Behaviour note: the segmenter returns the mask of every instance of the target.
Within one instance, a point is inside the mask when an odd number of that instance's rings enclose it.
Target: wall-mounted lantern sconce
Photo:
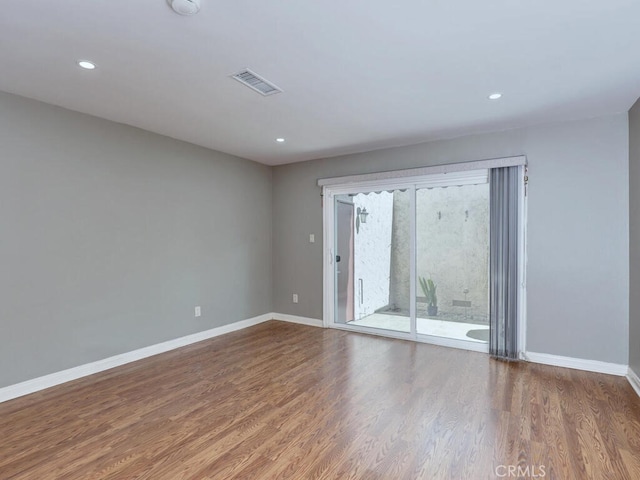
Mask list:
[[[367,220],[367,217],[369,214],[366,209],[367,208],[362,208],[362,209],[359,207],[358,206],[357,213],[360,219],[360,223],[364,224]]]
[[[366,223],[366,220],[369,213],[366,210],[366,208],[362,208],[358,207],[356,213],[356,233],[359,233],[360,224],[362,224]]]

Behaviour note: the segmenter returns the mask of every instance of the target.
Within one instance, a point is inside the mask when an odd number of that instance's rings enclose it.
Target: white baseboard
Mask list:
[[[0,402],[6,401],[119,366],[195,343],[272,320],[276,320],[317,327],[323,327],[323,321],[318,319],[278,313],[268,313],[259,316],[178,338],[68,369],[0,388]],[[532,362],[563,367],[622,376],[626,375],[633,388],[640,394],[640,378],[628,366],[624,365],[531,352],[526,352],[525,359]]]
[[[640,377],[629,367],[627,375],[627,378],[632,387],[639,396],[640,396]]]
[[[593,372],[611,374],[611,375],[624,376],[628,373],[628,365],[610,363],[593,360],[582,359],[571,357],[559,356],[550,354],[530,352],[526,352],[524,356],[526,360],[531,362],[581,370]]]
[[[73,380],[152,356],[238,330],[262,323],[273,318],[273,314],[269,313],[248,319],[160,343],[103,359],[15,384],[0,388],[0,402],[23,396],[32,393]]]
[[[0,403],[64,383],[129,363],[195,343],[272,320],[279,320],[294,323],[319,327],[324,326],[321,320],[285,314],[268,313],[259,316],[167,341],[68,369],[25,381],[20,383],[0,388]]]
[[[323,321],[317,319],[286,314],[276,313],[272,313],[272,319],[276,320],[280,320],[292,323],[300,324],[317,327],[323,327]]]

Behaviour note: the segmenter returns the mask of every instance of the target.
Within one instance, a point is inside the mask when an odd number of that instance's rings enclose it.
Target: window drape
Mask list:
[[[490,331],[489,353],[495,357],[510,360],[518,360],[518,327],[517,323],[519,295],[519,270],[518,266],[519,232],[520,173],[518,165],[513,167],[495,168],[490,170]]]

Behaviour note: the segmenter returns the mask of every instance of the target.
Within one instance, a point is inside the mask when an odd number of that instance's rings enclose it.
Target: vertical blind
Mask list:
[[[517,323],[519,292],[519,270],[518,266],[519,232],[520,173],[518,165],[517,166],[490,169],[490,332],[489,350],[491,355],[498,358],[513,360],[518,358],[518,328]]]

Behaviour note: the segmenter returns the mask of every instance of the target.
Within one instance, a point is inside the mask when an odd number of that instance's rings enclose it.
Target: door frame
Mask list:
[[[335,246],[337,238],[335,211],[336,196],[386,190],[413,189],[413,182],[408,181],[392,182],[384,181],[372,181],[342,185],[323,186],[323,242],[324,248],[323,271],[323,326],[327,328],[333,328],[367,333],[389,337],[411,340],[416,340],[416,334],[390,330],[383,330],[362,326],[354,326],[335,322],[335,291],[336,286],[335,271]],[[415,288],[412,277],[409,288]],[[415,205],[410,212],[415,216]],[[413,263],[410,257],[410,268],[414,268]],[[414,245],[409,251],[414,252]],[[412,221],[411,226],[416,222]],[[412,199],[411,204],[415,203]]]
[[[420,174],[414,176],[407,174],[410,170],[382,173],[381,178],[371,179],[371,174],[363,175],[363,182],[353,177],[345,177],[345,182],[340,184],[340,179],[333,179],[329,182],[321,183],[323,199],[323,243],[324,247],[323,270],[323,327],[334,328],[457,348],[483,352],[488,352],[488,344],[470,342],[416,333],[416,326],[416,197],[415,193],[416,189],[442,186],[471,184],[478,183],[478,175],[488,175],[488,169],[503,166],[509,162],[520,166],[522,180],[521,184],[519,232],[520,242],[520,284],[518,316],[519,344],[520,357],[526,350],[526,200],[527,200],[524,182],[526,159],[522,157],[512,157],[507,159],[486,160],[477,162],[477,170],[470,169],[476,162],[461,164],[464,168],[456,169],[454,164],[449,172],[441,173],[443,166],[433,167],[434,173],[428,173],[430,167],[420,168]],[[411,329],[409,333],[360,326],[344,325],[335,322],[335,244],[337,235],[335,221],[335,197],[339,195],[394,190],[411,189],[410,212],[410,283],[410,315]]]

